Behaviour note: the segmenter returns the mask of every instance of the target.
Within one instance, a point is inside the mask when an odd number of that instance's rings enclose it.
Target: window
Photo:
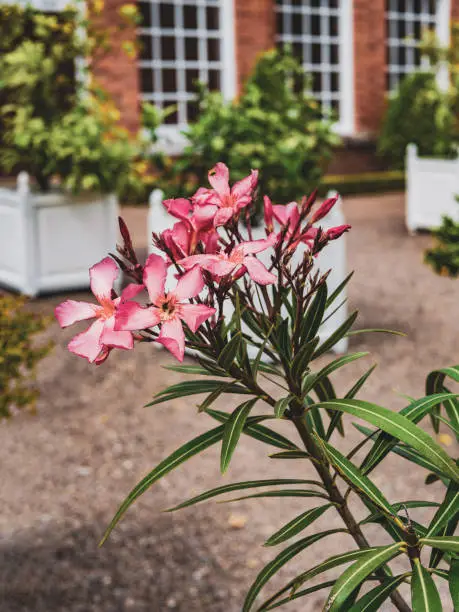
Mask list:
[[[139,61],[140,85],[143,99],[155,103],[158,107],[176,106],[176,111],[166,119],[166,124],[177,132],[177,128],[182,128],[196,117],[196,81],[206,82],[212,90],[221,90],[228,99],[235,94],[234,75],[234,59],[231,45],[233,41],[231,0],[144,0],[139,3],[139,8],[143,21],[139,29],[140,55]]]
[[[339,117],[338,131],[351,133],[353,129],[353,83],[352,0],[276,0],[277,22],[277,42],[279,46],[289,45],[295,55],[301,62],[305,71],[312,76],[312,92],[325,110],[334,109]]]
[[[390,91],[397,87],[403,76],[412,72],[421,65],[422,61],[418,45],[426,28],[435,30],[441,42],[447,43],[449,39],[449,17],[450,5],[449,0],[388,0],[386,4],[387,50],[387,89]]]

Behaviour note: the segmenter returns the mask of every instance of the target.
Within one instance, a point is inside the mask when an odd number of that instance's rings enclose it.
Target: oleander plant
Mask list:
[[[317,204],[315,193],[289,205],[274,204],[264,196],[265,239],[253,240],[249,214],[258,180],[257,171],[230,186],[228,168],[220,162],[208,173],[210,187],[202,187],[189,199],[171,199],[163,202],[175,223],[161,234],[152,234],[155,250],[143,265],[138,260],[126,225],[119,221],[123,242],[117,253],[91,267],[90,277],[97,304],[67,300],[57,307],[56,316],[62,327],[84,319],[95,319],[90,328],[71,339],[69,350],[95,364],[103,363],[114,348],[131,349],[139,342],[161,343],[180,362],[168,368],[190,377],[161,391],[146,405],[151,407],[183,397],[189,398],[191,411],[195,409],[194,395],[201,396],[196,418],[209,419],[218,423],[170,454],[134,487],[117,511],[104,536],[102,543],[136,500],[164,476],[210,446],[219,444],[221,472],[226,472],[237,449],[247,435],[259,442],[260,451],[285,466],[286,477],[221,484],[171,508],[171,512],[226,494],[237,494],[239,499],[280,497],[287,508],[291,498],[304,498],[307,504],[303,512],[273,533],[264,544],[273,548],[273,559],[260,571],[241,606],[243,612],[272,610],[323,590],[326,594],[325,611],[377,611],[389,597],[396,610],[421,612],[443,610],[437,584],[447,584],[455,607],[459,601],[459,538],[454,535],[459,517],[459,469],[456,460],[422,428],[422,420],[430,418],[436,430],[442,426],[459,435],[459,401],[453,387],[459,380],[459,365],[440,369],[427,375],[426,397],[408,400],[400,412],[357,398],[374,367],[350,382],[346,393],[338,397],[333,384],[334,373],[367,353],[353,353],[318,361],[343,337],[353,333],[356,311],[327,338],[323,333],[323,323],[338,306],[349,276],[333,292],[327,289],[327,271],[319,271],[315,263],[322,250],[349,229],[349,225],[323,229],[321,223],[336,202],[335,196]],[[438,501],[413,500],[389,499],[371,477],[390,454],[400,461],[399,478],[409,478],[413,467],[426,469],[426,484],[436,481],[444,490]],[[280,569],[298,555],[305,567],[274,594],[262,599],[262,590]],[[313,561],[318,542],[329,537],[343,540],[338,553],[323,561]],[[350,452],[343,441],[345,430],[344,414],[359,420],[360,442]],[[342,519],[342,527],[318,531],[314,523],[321,516],[335,513]],[[120,270],[132,281],[118,296],[112,286]],[[304,478],[291,478],[291,460],[310,467]],[[275,426],[280,420],[291,424],[290,436],[279,433]],[[376,546],[369,541],[368,527],[382,530]],[[431,515],[424,524],[414,518],[419,507]],[[226,400],[227,411],[217,410],[213,402],[225,394]],[[367,513],[361,520],[355,509],[363,503]],[[192,352],[195,362],[183,363],[185,351]],[[397,557],[397,573],[390,567]]]

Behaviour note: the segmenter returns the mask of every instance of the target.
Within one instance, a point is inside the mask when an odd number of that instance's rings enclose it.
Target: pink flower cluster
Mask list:
[[[166,200],[162,202],[170,214],[178,220],[171,228],[154,237],[155,245],[161,254],[150,254],[144,266],[131,266],[130,271],[135,270],[136,282],[128,285],[118,296],[114,290],[114,284],[120,269],[113,259],[107,257],[90,269],[90,287],[97,300],[97,304],[68,300],[57,306],[55,313],[60,326],[65,327],[82,320],[95,319],[89,328],[75,336],[68,345],[69,350],[93,363],[100,364],[106,359],[113,348],[132,349],[135,341],[154,340],[167,348],[179,361],[183,360],[185,349],[185,335],[183,323],[194,333],[207,321],[210,326],[216,325],[215,295],[225,295],[232,284],[247,273],[252,281],[261,285],[276,283],[277,276],[255,256],[270,248],[276,251],[278,258],[294,249],[302,242],[314,255],[330,240],[338,238],[350,226],[339,226],[325,232],[311,225],[324,217],[336,202],[336,198],[328,199],[306,220],[315,199],[315,194],[301,204],[273,205],[268,197],[264,197],[264,211],[266,238],[255,240],[244,240],[238,227],[241,211],[252,203],[258,177],[256,170],[230,188],[228,167],[219,162],[209,173],[210,188],[201,188],[188,200],[183,198]],[[170,269],[175,270],[176,286],[172,291],[165,289]],[[132,299],[144,293],[144,305]]]

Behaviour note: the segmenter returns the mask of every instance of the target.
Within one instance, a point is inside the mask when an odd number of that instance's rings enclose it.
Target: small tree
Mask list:
[[[439,228],[433,231],[435,242],[434,246],[426,251],[425,256],[425,261],[433,268],[436,273],[446,276],[459,277],[459,223],[448,217],[444,217],[442,224]]]

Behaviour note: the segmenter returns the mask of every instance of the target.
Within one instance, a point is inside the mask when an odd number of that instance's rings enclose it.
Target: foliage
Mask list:
[[[51,349],[50,343],[37,346],[34,341],[34,336],[45,329],[49,322],[49,318],[34,314],[24,308],[26,300],[22,297],[11,296],[2,294],[0,298],[0,419],[10,416],[14,410],[25,407],[32,409],[38,393],[32,384],[36,365]]]
[[[319,105],[309,92],[309,81],[299,64],[288,51],[271,50],[261,56],[240,97],[232,102],[226,102],[221,93],[210,92],[201,86],[199,90],[199,114],[196,122],[189,125],[184,133],[189,142],[182,157],[172,167],[172,176],[166,173],[164,190],[170,194],[172,184],[175,195],[189,196],[197,186],[204,183],[208,169],[220,160],[231,167],[236,180],[241,179],[252,169],[259,169],[261,173],[260,193],[270,193],[275,201],[289,201],[297,199],[319,183],[334,146],[340,142],[332,130],[333,117],[324,116]]]
[[[459,142],[456,116],[454,110],[455,100],[450,92],[443,92],[439,89],[435,74],[431,72],[416,72],[405,77],[396,92],[391,96],[383,123],[378,144],[378,152],[386,157],[394,168],[404,168],[407,144],[416,143],[420,155],[426,156],[451,158],[456,156],[456,146]]]
[[[43,14],[30,7],[0,6],[2,53],[0,61],[0,118],[3,142],[0,151],[0,165],[7,172],[17,169],[25,169],[35,177],[41,190],[48,191],[53,181],[57,181],[65,188],[76,192],[84,190],[108,191],[141,190],[147,172],[152,128],[149,132],[149,138],[141,133],[133,137],[120,123],[120,114],[105,92],[95,82],[86,59],[86,69],[82,65],[82,58],[91,58],[90,67],[92,72],[107,50],[107,33],[87,21],[79,8],[70,8],[58,14]],[[160,124],[164,116],[150,106],[143,112],[149,119],[151,128]],[[133,18],[130,11],[124,11],[126,20]],[[80,65],[80,74],[75,74],[75,65]],[[80,34],[85,27],[87,36]]]
[[[425,261],[433,268],[436,273],[446,276],[459,277],[459,223],[449,217],[444,217],[441,226],[432,232],[435,239],[435,243],[433,247],[427,250],[425,254]]]
[[[341,196],[359,194],[369,194],[386,192],[391,191],[403,191],[405,188],[405,172],[398,170],[391,170],[393,171],[367,172],[354,174],[336,175],[324,175],[319,194],[326,195],[328,191],[332,189],[338,191]]]
[[[284,498],[286,508],[291,497],[308,499],[299,516],[282,525],[264,543],[282,548],[258,574],[242,606],[243,612],[251,611],[266,583],[292,559],[327,537],[346,533],[342,553],[314,564],[311,555],[302,555],[306,568],[256,609],[269,610],[322,589],[329,591],[324,610],[376,610],[389,596],[398,611],[410,609],[397,590],[402,583],[411,583],[414,610],[438,609],[437,580],[449,580],[452,593],[457,593],[458,538],[453,536],[459,519],[459,469],[457,463],[419,424],[430,416],[436,430],[443,424],[459,435],[459,395],[449,388],[459,382],[459,366],[440,369],[427,376],[425,397],[410,399],[400,412],[356,398],[375,366],[350,382],[348,392],[338,396],[333,381],[338,370],[368,355],[364,352],[323,359],[324,354],[351,331],[358,313],[354,312],[327,340],[322,337],[323,323],[338,304],[350,276],[332,292],[327,291],[327,274],[315,271],[314,260],[330,241],[339,238],[350,226],[321,229],[320,223],[337,201],[335,197],[316,205],[314,193],[299,204],[274,205],[265,197],[264,219],[267,239],[250,240],[250,222],[244,230],[240,225],[256,189],[256,172],[230,187],[227,167],[219,163],[208,175],[213,189],[200,188],[189,201],[182,199],[164,201],[164,205],[179,222],[153,239],[157,251],[143,265],[138,261],[126,225],[119,221],[123,241],[114,260],[133,281],[118,300],[111,287],[118,268],[108,257],[91,269],[98,306],[68,300],[56,308],[57,318],[63,327],[92,314],[97,320],[85,335],[79,333],[68,349],[96,364],[105,361],[113,347],[132,348],[136,342],[160,342],[181,362],[186,347],[196,353],[196,362],[167,368],[190,377],[156,394],[146,406],[169,405],[176,398],[187,398],[191,409],[198,403],[198,417],[218,422],[168,455],[134,487],[119,508],[104,536],[103,542],[132,505],[144,492],[184,462],[210,447],[221,443],[220,468],[226,473],[246,435],[260,442],[260,453],[284,465],[286,476],[220,484],[169,509],[173,511],[237,491],[240,499]],[[445,491],[438,501],[388,499],[371,475],[389,454],[399,459],[401,477],[410,478],[414,465],[427,469],[427,482],[438,481]],[[371,426],[355,424],[362,437],[352,450],[337,435],[345,435],[344,413]],[[337,512],[344,528],[320,531],[311,526],[319,517]],[[296,459],[317,473],[313,479],[291,478],[290,466]],[[347,564],[338,576],[310,587],[309,580]],[[416,520],[416,508],[431,508],[432,518],[423,524]],[[381,529],[377,547],[371,545],[366,533],[368,526]],[[406,568],[394,577],[389,565],[396,556]],[[168,267],[177,280],[177,288],[165,290]],[[366,507],[367,514],[360,522],[355,516],[355,504]],[[225,395],[225,411],[214,409],[214,401]],[[129,300],[145,290],[149,295],[139,302]],[[276,426],[280,421],[291,428],[279,433]],[[357,546],[345,547],[350,535]],[[262,263],[255,254],[267,251]]]

